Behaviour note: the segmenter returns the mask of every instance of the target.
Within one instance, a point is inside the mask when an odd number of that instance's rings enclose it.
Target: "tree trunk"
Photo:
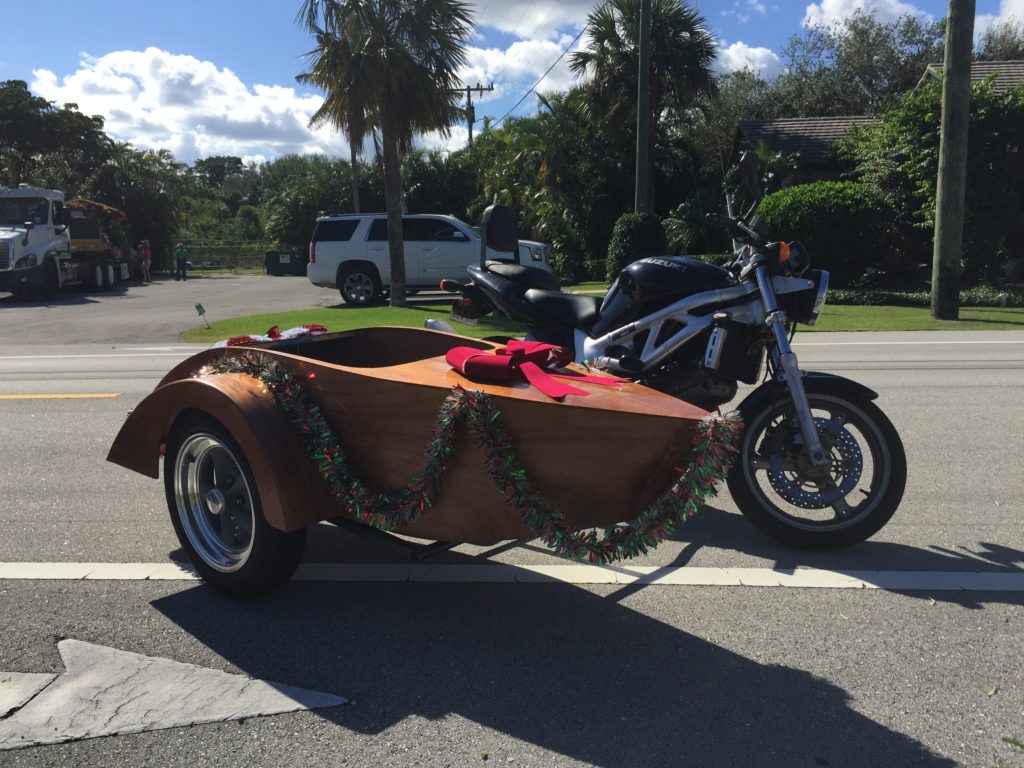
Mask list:
[[[932,283],[932,313],[936,319],[958,320],[959,280],[962,245],[970,105],[970,76],[975,0],[950,0],[943,71],[943,93],[935,224]]]
[[[390,269],[390,307],[406,307],[406,275],[401,211],[402,199],[402,185],[400,169],[400,161],[396,138],[384,119],[381,127],[383,150],[385,196],[386,200]]]
[[[360,213],[359,180],[358,157],[354,141],[350,136],[350,153],[351,173],[352,195],[353,208],[355,213]]]

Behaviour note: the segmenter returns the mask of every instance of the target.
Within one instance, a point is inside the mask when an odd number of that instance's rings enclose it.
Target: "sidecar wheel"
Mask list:
[[[746,426],[739,452],[728,478],[728,488],[741,512],[760,530],[785,545],[806,550],[828,550],[842,548],[864,541],[883,527],[894,514],[903,496],[907,470],[905,453],[898,432],[881,410],[867,399],[844,397],[829,393],[808,391],[808,400],[830,463],[824,474],[816,474],[808,464],[790,399],[780,400],[742,416]]]
[[[301,559],[305,540],[305,529],[288,533],[272,528],[265,520],[255,479],[243,452],[224,426],[206,414],[189,414],[176,423],[167,441],[164,465],[165,489],[171,520],[180,543],[197,571],[210,586],[231,598],[246,599],[264,595],[290,579]]]

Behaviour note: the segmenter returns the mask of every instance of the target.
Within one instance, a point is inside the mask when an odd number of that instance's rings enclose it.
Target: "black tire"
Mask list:
[[[45,261],[44,270],[44,277],[42,291],[43,298],[47,300],[53,300],[59,295],[61,288],[60,272],[56,261],[52,258]]]
[[[337,285],[342,298],[346,304],[354,306],[372,306],[378,304],[383,298],[382,286],[376,268],[371,265],[344,265],[339,271]]]
[[[104,290],[105,276],[105,271],[101,262],[98,261],[94,262],[90,262],[88,268],[88,276],[87,285],[89,290],[95,292],[101,292]]]
[[[103,286],[102,290],[107,291],[112,290],[116,283],[116,277],[114,265],[107,261],[103,261],[101,264],[103,272]]]
[[[164,465],[165,491],[171,520],[180,543],[197,571],[210,586],[232,599],[249,599],[264,595],[290,579],[302,558],[306,529],[288,533],[272,528],[264,518],[258,490],[248,461],[226,428],[207,414],[192,413],[182,416],[174,426],[167,441]]]
[[[895,513],[905,489],[907,470],[905,453],[899,434],[884,413],[868,399],[809,390],[807,394],[826,451],[832,460],[825,483],[811,478],[806,461],[801,458],[799,431],[789,396],[766,404],[752,412],[741,411],[745,427],[739,453],[728,478],[729,491],[740,510],[760,531],[788,546],[808,550],[833,550],[860,543],[879,531]]]

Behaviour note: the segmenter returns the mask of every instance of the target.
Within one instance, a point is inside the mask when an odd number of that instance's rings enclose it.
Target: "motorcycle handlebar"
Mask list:
[[[731,236],[751,245],[758,246],[764,245],[764,239],[741,218],[737,217],[730,217],[715,213],[707,213],[705,216],[705,221],[713,225],[719,226],[728,230]]]

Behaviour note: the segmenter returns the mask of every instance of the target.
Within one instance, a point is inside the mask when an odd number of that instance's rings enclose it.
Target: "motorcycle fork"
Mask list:
[[[773,285],[764,264],[755,267],[754,272],[761,295],[766,315],[766,323],[773,334],[775,345],[772,353],[774,372],[777,379],[784,381],[792,399],[798,424],[811,464],[818,469],[828,465],[828,459],[817,430],[803,383],[803,375],[800,369],[797,357],[793,351],[786,331],[787,321],[785,313],[778,305]]]

